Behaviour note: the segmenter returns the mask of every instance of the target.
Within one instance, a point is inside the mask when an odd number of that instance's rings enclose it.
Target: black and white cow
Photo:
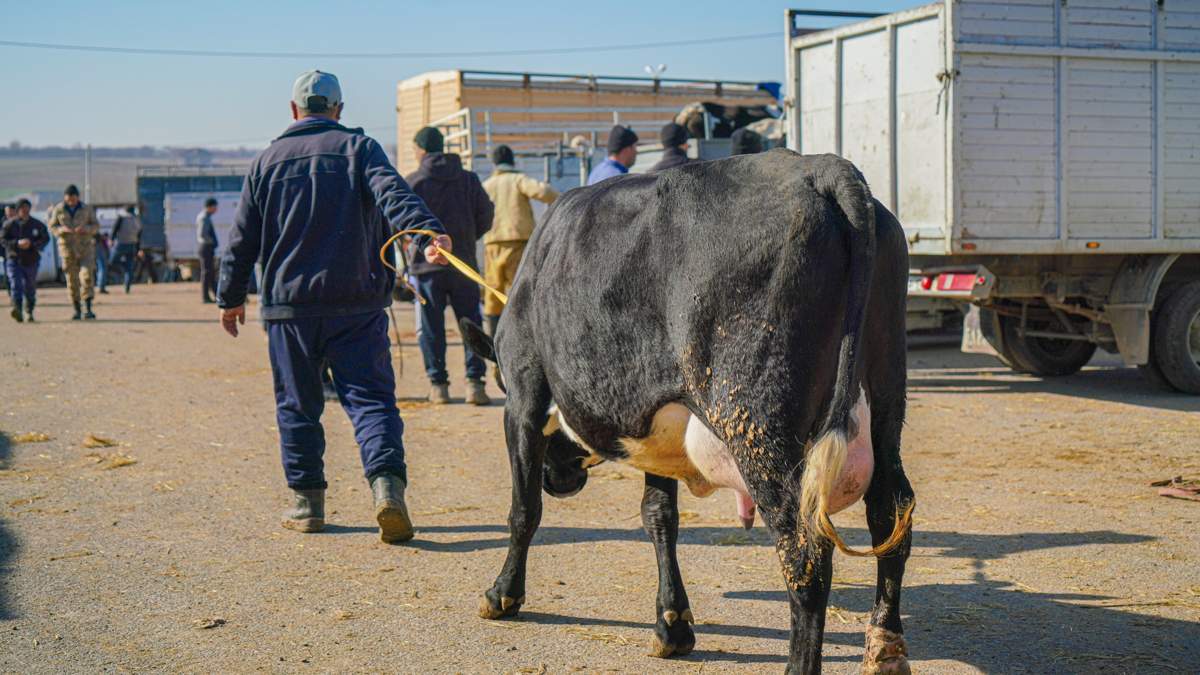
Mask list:
[[[850,553],[879,556],[876,601],[867,636],[866,672],[908,672],[899,608],[901,580],[909,552],[913,494],[899,457],[906,379],[905,299],[907,275],[906,242],[897,219],[872,197],[859,171],[834,155],[803,157],[785,149],[690,165],[651,175],[627,175],[571,191],[556,201],[530,242],[493,344],[472,324],[462,326],[469,344],[499,360],[507,388],[505,427],[513,481],[508,558],[481,604],[481,615],[491,619],[514,616],[525,601],[527,553],[542,513],[541,490],[567,497],[583,487],[588,467],[602,460],[624,462],[644,471],[643,525],[656,548],[659,573],[653,655],[687,654],[695,644],[691,612],[676,558],[678,480],[701,497],[722,486],[737,491],[743,520],[757,507],[774,538],[790,597],[792,626],[789,671],[819,672],[833,547]],[[862,553],[846,548],[828,517],[864,496],[873,549]]]

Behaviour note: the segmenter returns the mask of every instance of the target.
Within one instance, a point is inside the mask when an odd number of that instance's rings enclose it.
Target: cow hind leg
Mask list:
[[[904,471],[898,454],[902,414],[878,415],[872,426],[877,459],[872,482],[865,496],[868,525],[874,545],[878,546],[891,535],[898,519],[909,521],[904,525],[908,530],[899,545],[877,559],[877,583],[875,602],[867,632],[863,672],[867,674],[908,674],[907,646],[903,636],[899,606],[902,581],[911,546],[911,513],[914,503],[914,493]]]
[[[691,625],[693,618],[678,565],[676,547],[679,517],[677,503],[678,481],[646,473],[644,494],[641,509],[643,526],[655,547],[658,571],[658,590],[656,602],[656,620],[650,655],[661,658],[691,653],[695,643],[695,638]]]
[[[830,592],[832,572],[832,544],[825,538],[814,539],[805,532],[799,517],[798,484],[788,484],[779,478],[791,474],[779,466],[766,471],[743,468],[743,474],[747,476],[750,489],[765,523],[776,540],[776,547],[789,597],[791,618],[790,648],[787,673],[820,673],[826,609]]]
[[[530,545],[541,518],[543,465],[547,442],[542,430],[545,424],[550,403],[550,393],[545,381],[535,380],[512,385],[508,394],[505,413],[505,429],[512,475],[512,494],[509,518],[510,540],[506,560],[493,586],[484,594],[479,607],[479,615],[487,620],[516,616],[525,599],[526,564]]]

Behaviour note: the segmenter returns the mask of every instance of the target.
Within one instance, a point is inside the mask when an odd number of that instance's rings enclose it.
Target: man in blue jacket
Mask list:
[[[636,163],[638,152],[637,145],[639,138],[632,129],[619,125],[615,125],[610,132],[606,144],[607,158],[593,168],[588,177],[587,184],[592,185],[611,177],[626,174]]]
[[[329,364],[341,403],[353,423],[366,478],[372,490],[381,539],[388,543],[410,540],[414,533],[404,500],[407,478],[402,439],[403,427],[396,404],[385,308],[390,304],[395,276],[383,267],[378,252],[392,230],[419,228],[445,233],[443,226],[399,176],[376,141],[338,123],[344,106],[338,78],[320,71],[308,71],[295,81],[291,106],[294,123],[251,163],[220,267],[218,298],[223,328],[235,337],[244,321],[247,287],[255,262],[262,263],[261,314],[266,324],[285,477],[294,494],[294,507],[284,514],[284,527],[309,533],[323,529],[326,481],[323,473],[324,431],[319,419],[325,406],[320,373]],[[447,263],[434,244],[450,251],[450,238],[444,235],[416,238],[432,263]]]

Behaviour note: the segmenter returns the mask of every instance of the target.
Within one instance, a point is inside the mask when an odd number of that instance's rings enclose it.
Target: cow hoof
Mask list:
[[[911,671],[907,657],[907,645],[902,635],[877,626],[870,626],[867,631],[866,640],[866,647],[862,672],[866,675],[910,675]]]
[[[663,658],[688,655],[693,649],[695,644],[695,636],[690,624],[693,620],[691,609],[686,609],[681,612],[670,610],[664,611],[657,621],[654,629],[655,633],[651,641],[649,656]]]
[[[479,606],[479,614],[481,618],[493,620],[503,618],[508,618],[516,616],[525,599],[524,595],[516,599],[506,596],[500,596],[494,600],[494,591],[488,591],[481,599]]]

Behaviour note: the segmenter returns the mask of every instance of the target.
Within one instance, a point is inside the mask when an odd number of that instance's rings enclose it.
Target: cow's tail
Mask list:
[[[479,325],[467,318],[463,318],[458,322],[464,346],[472,352],[484,359],[499,365],[498,356],[495,349],[494,339]],[[503,378],[499,376],[499,371],[497,371],[496,383],[503,393],[508,393]]]
[[[808,451],[802,476],[799,506],[801,523],[810,538],[828,540],[844,553],[854,556],[877,556],[885,554],[903,541],[910,525],[911,507],[903,514],[898,514],[893,532],[886,541],[866,551],[854,550],[845,544],[830,519],[829,502],[847,458],[849,440],[858,434],[852,412],[861,392],[862,331],[871,283],[875,251],[875,216],[872,196],[864,178],[851,163],[830,155],[813,158],[809,178],[816,191],[837,206],[849,227],[848,289],[834,390],[827,418],[817,439]]]

